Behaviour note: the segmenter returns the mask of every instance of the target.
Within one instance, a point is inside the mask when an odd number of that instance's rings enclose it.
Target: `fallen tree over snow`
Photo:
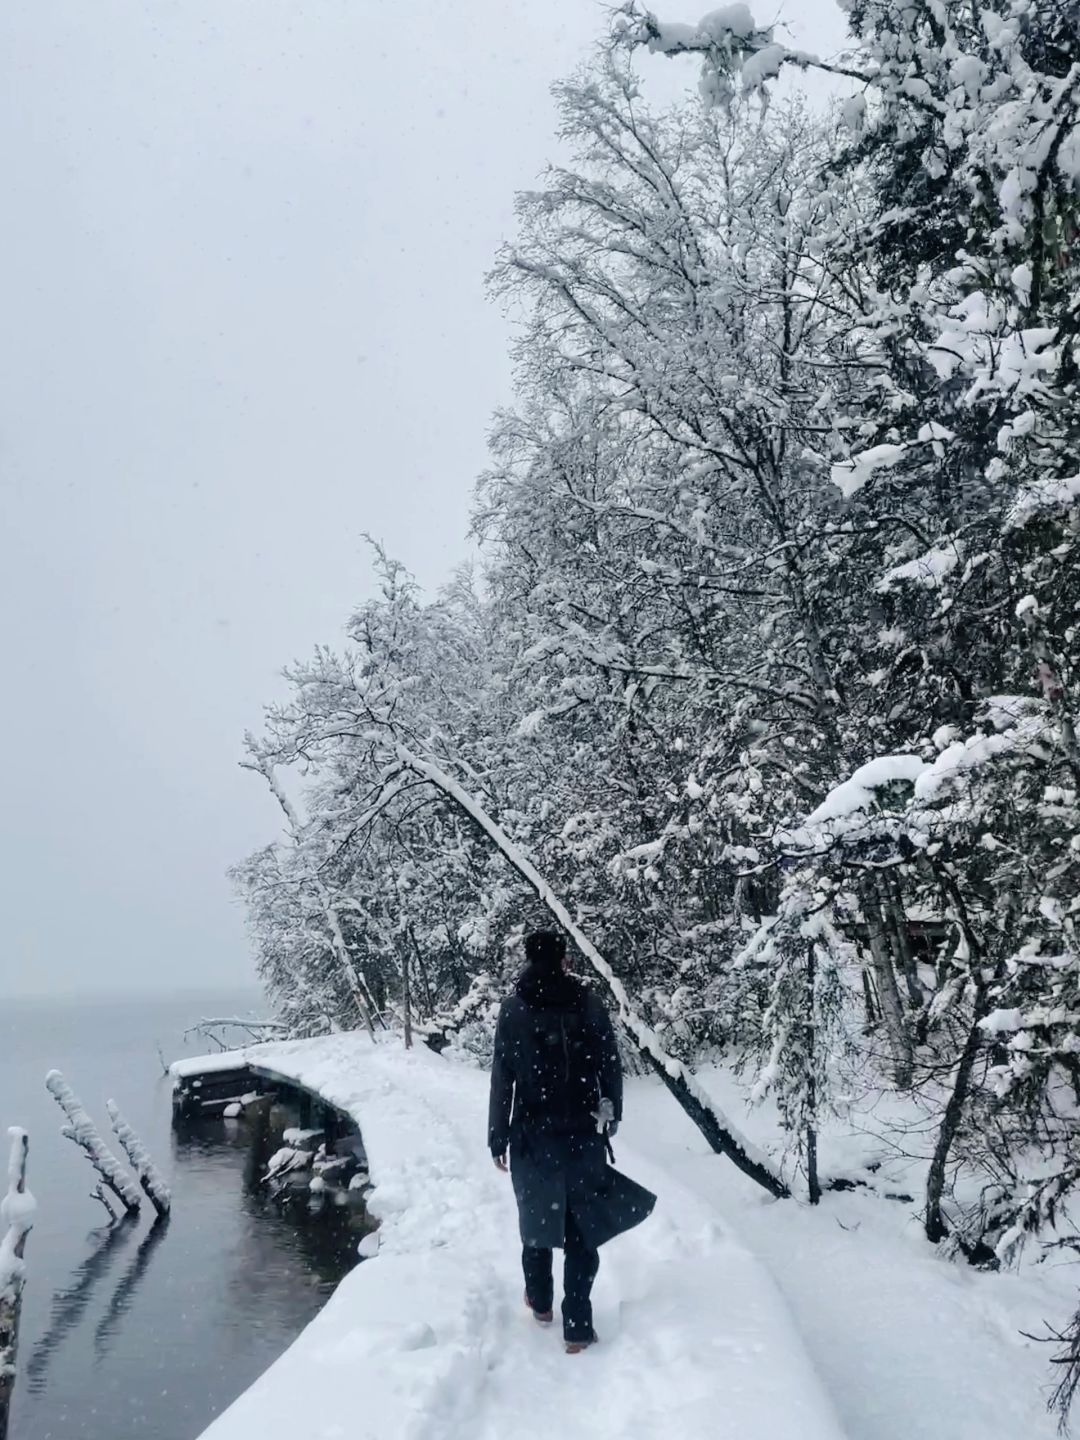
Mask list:
[[[658,1075],[716,1153],[726,1155],[741,1171],[777,1198],[788,1198],[790,1191],[776,1168],[728,1119],[699,1084],[688,1068],[664,1049],[657,1036],[636,1011],[625,988],[608,963],[584,933],[546,881],[478,801],[433,760],[423,758],[399,742],[394,749],[399,765],[431,783],[475,822],[537,896],[605,984],[616,1003],[619,1020],[649,1068]]]

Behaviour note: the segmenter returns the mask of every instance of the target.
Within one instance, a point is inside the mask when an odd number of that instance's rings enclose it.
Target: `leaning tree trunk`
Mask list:
[[[947,1163],[963,1118],[970,1091],[976,1061],[986,1038],[979,1024],[989,1011],[989,991],[983,978],[985,957],[981,941],[972,927],[964,899],[955,880],[944,867],[934,866],[933,871],[945,898],[952,905],[956,920],[961,928],[971,965],[970,975],[974,996],[970,1027],[958,1061],[952,1090],[942,1118],[927,1179],[924,1231],[933,1244],[947,1237],[948,1229],[941,1210]]]
[[[735,1128],[683,1064],[665,1051],[656,1035],[635,1010],[621,981],[579,927],[545,880],[477,800],[433,762],[419,757],[399,743],[395,753],[400,764],[431,783],[470,816],[530,887],[608,987],[616,1003],[621,1024],[633,1040],[646,1065],[657,1074],[715,1152],[727,1156],[741,1171],[777,1198],[788,1198],[790,1190],[769,1159]]]
[[[927,1178],[924,1226],[927,1239],[936,1244],[945,1239],[949,1232],[942,1210],[942,1205],[948,1160],[962,1120],[969,1095],[975,1064],[985,1039],[979,1023],[987,1011],[983,988],[979,987],[976,992],[976,999],[970,1028],[958,1062],[952,1088],[940,1125]]]

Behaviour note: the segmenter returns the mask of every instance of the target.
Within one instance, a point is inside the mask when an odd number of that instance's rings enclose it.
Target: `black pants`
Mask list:
[[[593,1338],[591,1291],[599,1266],[599,1253],[587,1245],[572,1213],[567,1210],[564,1249],[564,1295],[562,1307],[564,1334],[566,1341],[587,1341]],[[537,1312],[551,1311],[553,1304],[553,1251],[524,1245],[522,1255],[526,1294],[530,1306]]]

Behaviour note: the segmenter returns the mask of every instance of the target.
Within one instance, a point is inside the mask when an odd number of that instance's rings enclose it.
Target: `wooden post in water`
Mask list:
[[[169,1215],[171,1204],[170,1191],[138,1135],[120,1112],[114,1100],[109,1099],[105,1105],[114,1131],[142,1188],[151,1201],[160,1218]]]
[[[25,1131],[12,1126],[8,1132],[12,1142],[8,1170],[8,1191],[0,1206],[0,1218],[7,1224],[7,1231],[0,1243],[0,1440],[6,1440],[11,1398],[14,1386],[19,1314],[25,1273],[24,1254],[26,1238],[31,1228],[36,1207],[34,1199],[26,1185],[28,1137]]]
[[[46,1086],[67,1117],[68,1122],[61,1130],[61,1134],[70,1139],[82,1149],[98,1173],[104,1185],[114,1193],[129,1214],[136,1214],[140,1211],[141,1199],[139,1192],[114,1155],[109,1151],[87,1112],[60,1072],[52,1069],[46,1076]]]

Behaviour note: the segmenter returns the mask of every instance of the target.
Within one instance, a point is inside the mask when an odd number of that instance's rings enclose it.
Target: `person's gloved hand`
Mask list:
[[[614,1120],[608,1123],[606,1133],[608,1138],[612,1138],[617,1134],[619,1127],[619,1122]]]
[[[617,1125],[614,1119],[614,1107],[612,1101],[607,1098],[601,1098],[596,1111],[592,1112],[593,1117],[597,1123],[597,1133],[612,1135]]]

